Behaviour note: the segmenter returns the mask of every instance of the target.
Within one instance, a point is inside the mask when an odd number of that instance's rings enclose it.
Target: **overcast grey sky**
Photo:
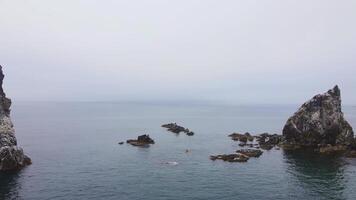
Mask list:
[[[188,100],[222,101],[232,103],[302,103],[317,93],[323,92],[337,84],[341,87],[344,104],[356,104],[356,0],[176,0],[0,0],[0,62],[6,74],[5,87],[7,94],[16,101],[75,100],[93,101],[134,100]]]

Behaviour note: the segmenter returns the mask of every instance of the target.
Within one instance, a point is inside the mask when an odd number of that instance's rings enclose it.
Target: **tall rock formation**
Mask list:
[[[17,141],[15,135],[15,131],[10,117],[10,113],[11,99],[7,98],[4,92],[2,87],[4,76],[1,65],[0,67],[0,171],[17,170],[21,169],[27,165],[31,164],[31,159],[24,154],[23,149],[17,146]]]
[[[323,94],[316,95],[310,100],[303,104],[293,116],[289,118],[283,130],[284,139],[286,144],[291,144],[305,146],[321,146],[325,145],[340,146],[350,146],[353,141],[354,133],[352,128],[348,122],[344,118],[341,108],[341,96],[339,86],[335,86],[334,88]]]

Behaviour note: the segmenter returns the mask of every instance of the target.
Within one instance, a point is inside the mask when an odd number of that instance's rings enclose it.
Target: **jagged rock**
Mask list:
[[[16,140],[14,127],[11,120],[10,115],[11,99],[7,98],[2,86],[4,77],[3,71],[0,65],[0,171],[18,170],[32,163],[30,157],[26,156],[21,148],[17,146],[17,140]]]
[[[170,124],[166,124],[162,125],[163,128],[167,128],[168,131],[178,134],[182,132],[186,133],[189,136],[193,136],[195,133],[184,127],[180,126],[175,123],[168,123]]]
[[[212,156],[210,156],[210,159],[214,161],[220,159],[218,160],[222,160],[228,162],[247,162],[249,159],[249,157],[245,155],[241,154],[237,153],[239,154],[227,154]]]
[[[147,147],[151,144],[155,144],[154,140],[149,137],[149,135],[140,135],[142,136],[137,136],[139,137],[135,140],[131,139],[132,140],[127,140],[127,143],[132,145],[135,146]]]
[[[260,157],[263,153],[263,151],[255,149],[239,149],[241,150],[237,150],[236,153],[239,153],[249,157]]]
[[[293,116],[289,118],[283,130],[284,143],[288,145],[307,146],[315,147],[328,145],[335,146],[341,146],[339,145],[349,146],[352,144],[354,133],[352,128],[348,122],[344,118],[341,108],[341,95],[338,86],[335,86],[334,88],[323,94],[316,95],[310,100],[302,105],[299,109]],[[322,151],[326,151],[324,148]]]

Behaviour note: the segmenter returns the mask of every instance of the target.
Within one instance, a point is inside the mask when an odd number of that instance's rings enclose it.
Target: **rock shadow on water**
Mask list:
[[[292,176],[292,180],[296,180],[297,181],[292,183],[302,188],[301,192],[305,195],[310,197],[313,196],[316,198],[320,199],[324,198],[329,199],[344,199],[344,191],[347,186],[348,182],[345,176],[345,170],[348,163],[342,156],[336,154],[332,155],[324,155],[316,152],[312,149],[302,149],[298,150],[294,150],[290,151],[286,150],[283,151],[283,156],[285,161],[287,165],[287,173]]]
[[[18,180],[20,177],[21,172],[0,172],[0,199],[5,199],[3,200],[12,199],[18,199],[20,198],[19,193],[20,187],[21,189],[20,181]]]

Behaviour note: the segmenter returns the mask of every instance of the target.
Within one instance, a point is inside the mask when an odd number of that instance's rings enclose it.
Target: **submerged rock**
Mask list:
[[[189,136],[193,136],[195,133],[184,127],[180,126],[175,123],[168,123],[170,124],[166,124],[162,125],[163,128],[167,128],[168,131],[178,134],[182,132],[187,134]]]
[[[0,171],[18,170],[32,163],[30,158],[24,154],[23,149],[17,146],[17,141],[15,135],[15,131],[10,117],[10,113],[11,99],[7,98],[3,90],[2,84],[3,82],[4,76],[1,65],[0,67]]]
[[[212,156],[210,156],[210,159],[214,161],[217,160],[222,160],[228,162],[247,162],[249,159],[249,157],[243,154],[242,154],[236,153],[238,154],[227,154]]]
[[[151,144],[155,144],[154,140],[149,137],[149,135],[140,135],[142,136],[138,136],[138,138],[136,140],[132,139],[131,140],[127,140],[127,143],[132,145],[134,146],[147,147]]]
[[[303,104],[293,116],[289,118],[283,130],[284,144],[292,146],[294,145],[301,146],[309,146],[319,148],[320,152],[327,152],[341,149],[342,146],[348,147],[352,145],[354,134],[353,130],[349,123],[345,120],[344,115],[341,109],[341,95],[338,86],[335,86],[334,88],[323,94],[316,95],[310,100]]]

